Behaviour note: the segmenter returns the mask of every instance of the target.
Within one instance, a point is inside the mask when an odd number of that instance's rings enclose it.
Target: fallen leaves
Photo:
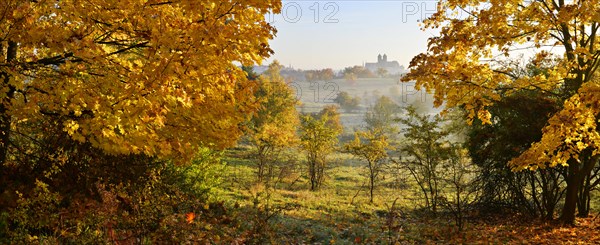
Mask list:
[[[188,213],[185,215],[187,223],[189,224],[193,223],[193,222],[195,218],[195,213],[191,212],[189,213]]]

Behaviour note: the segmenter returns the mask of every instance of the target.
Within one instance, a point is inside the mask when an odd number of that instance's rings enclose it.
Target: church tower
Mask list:
[[[381,63],[382,61],[382,57],[380,53],[378,56],[378,63]]]
[[[387,56],[385,53],[383,56],[383,62],[387,62]]]

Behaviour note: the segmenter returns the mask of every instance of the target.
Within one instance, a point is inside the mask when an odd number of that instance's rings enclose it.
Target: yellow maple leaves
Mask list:
[[[402,81],[415,81],[418,88],[425,88],[434,94],[435,105],[450,107],[461,106],[467,110],[470,121],[477,118],[486,123],[492,123],[487,107],[504,96],[520,90],[535,90],[555,96],[565,104],[563,110],[553,116],[544,130],[543,138],[510,164],[516,170],[547,166],[566,165],[569,160],[577,160],[583,151],[592,150],[593,154],[598,154],[598,93],[598,69],[600,65],[599,22],[597,17],[600,10],[600,1],[594,0],[573,2],[506,0],[485,1],[475,0],[442,0],[438,5],[438,11],[424,22],[424,28],[440,28],[440,35],[429,39],[428,51],[413,58],[410,71]],[[536,73],[520,73],[511,68],[509,59],[524,51],[533,55],[532,64],[544,69]]]
[[[299,103],[292,89],[280,74],[281,65],[275,60],[269,67],[259,78],[259,86],[256,95],[260,107],[256,115],[252,118],[250,128],[250,136],[255,145],[259,148],[264,147],[272,147],[279,148],[292,145],[298,143],[298,137],[296,133],[299,122],[298,114],[295,106]]]
[[[550,119],[547,126],[543,130],[543,136],[541,140],[535,143],[519,157],[512,160],[509,165],[516,170],[528,168],[534,169],[539,167],[544,168],[548,163],[550,167],[558,165],[568,165],[568,161],[572,159],[578,160],[581,153],[587,149],[594,149],[592,155],[599,154],[600,144],[600,136],[597,117],[600,113],[600,83],[596,82],[590,82],[585,84],[580,88],[579,92],[566,101],[565,101],[563,109]]]
[[[112,1],[100,0],[78,1],[1,1],[0,8],[9,13],[0,19],[0,45],[5,48],[11,45],[19,51],[17,57],[9,63],[2,60],[0,71],[10,77],[12,85],[21,89],[9,99],[9,112],[18,123],[24,120],[64,120],[64,130],[79,142],[87,142],[112,154],[142,153],[153,156],[191,155],[196,144],[213,144],[216,148],[233,144],[242,133],[238,126],[256,109],[251,102],[253,84],[248,82],[243,71],[233,63],[251,64],[259,63],[273,52],[268,45],[276,30],[266,22],[264,15],[269,11],[279,12],[281,1],[201,1],[181,0],[168,2],[140,0]],[[13,127],[26,127],[18,124]]]

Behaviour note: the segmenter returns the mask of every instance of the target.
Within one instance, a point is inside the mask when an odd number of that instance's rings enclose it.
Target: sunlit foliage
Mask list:
[[[234,62],[250,65],[260,61],[272,53],[268,43],[276,31],[265,21],[265,14],[270,10],[279,11],[280,1],[143,1],[139,0],[121,1],[17,1],[1,1],[0,32],[0,78],[2,82],[0,111],[2,132],[1,145],[3,161],[13,130],[33,137],[44,132],[31,132],[26,125],[50,118],[57,120],[75,141],[91,144],[110,154],[142,154],[165,157],[177,155],[189,158],[199,143],[221,147],[232,145],[242,133],[238,126],[255,108],[250,102],[252,85],[246,81],[245,75]]]
[[[447,0],[438,2],[438,11],[424,22],[424,29],[440,28],[440,35],[428,39],[428,51],[413,58],[410,73],[404,77],[404,81],[416,80],[416,89],[424,88],[433,93],[436,105],[449,107],[462,106],[469,112],[468,119],[478,118],[485,123],[492,123],[490,113],[487,108],[504,95],[523,90],[534,90],[554,95],[564,102],[563,108],[549,119],[540,141],[535,143],[520,156],[511,161],[510,165],[514,170],[533,169],[559,165],[569,166],[569,173],[565,207],[563,217],[566,222],[573,222],[575,193],[583,177],[588,174],[599,159],[600,138],[597,125],[600,112],[600,86],[597,71],[600,64],[600,46],[598,42],[600,25],[600,2],[596,0],[582,1],[542,0],[538,1],[506,0],[492,2],[476,0]],[[554,57],[549,50],[564,52],[556,61],[554,66],[542,73],[516,74],[512,66],[503,65],[503,57],[515,56],[515,50],[526,49],[533,54],[534,67]]]

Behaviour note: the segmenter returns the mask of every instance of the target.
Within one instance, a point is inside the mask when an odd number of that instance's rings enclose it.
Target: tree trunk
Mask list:
[[[317,165],[318,167],[317,171],[318,175],[317,180],[317,189],[320,189],[321,185],[322,186],[324,179],[325,161],[325,157],[322,158],[324,159],[319,160],[319,164]]]
[[[563,223],[568,224],[574,224],[575,220],[575,216],[577,199],[578,185],[579,181],[576,180],[575,176],[578,170],[571,170],[579,167],[571,163],[569,167],[569,175],[567,179],[567,184],[565,200],[565,204],[562,211],[561,219]]]
[[[577,216],[580,217],[588,217],[589,213],[590,195],[590,186],[591,182],[590,178],[590,174],[588,174],[582,182],[582,184],[580,187],[578,200],[577,205]]]
[[[3,83],[3,87],[8,87],[8,91],[4,97],[0,102],[0,165],[4,165],[6,161],[8,152],[8,147],[10,138],[11,124],[11,117],[8,113],[8,108],[11,102],[14,97],[15,91],[15,87],[9,83],[10,79],[10,75],[3,71],[0,75]],[[5,64],[9,64],[14,61],[17,57],[17,50],[18,46],[16,42],[9,41],[8,43],[6,55]],[[0,45],[0,53],[2,49],[2,45]]]
[[[372,176],[370,179],[370,203],[373,203],[374,182],[374,178]]]
[[[373,203],[373,198],[374,186],[374,182],[375,176],[373,164],[368,164],[371,166],[370,169],[370,187],[369,185],[370,191],[370,203]]]
[[[309,174],[311,185],[311,191],[315,191],[316,189],[316,183],[317,179],[316,172],[316,164],[314,160],[310,159],[309,160]]]
[[[539,173],[542,190],[542,196],[543,210],[544,212],[542,217],[547,220],[553,220],[556,207],[560,194],[559,193],[559,188],[557,184],[558,180],[556,177],[556,172],[552,169],[542,169]]]
[[[592,183],[593,178],[597,177],[596,173],[592,174],[592,172],[600,160],[600,154],[592,157],[587,158],[585,163],[586,165],[586,172],[584,172],[580,181],[578,203],[577,202],[578,216],[581,217],[588,217],[590,210],[590,202],[591,198],[590,194],[591,190],[597,183]]]
[[[592,170],[598,158],[598,156],[591,158],[583,156],[579,157],[583,159],[582,163],[577,163],[573,160],[569,161],[568,174],[566,178],[567,186],[565,200],[565,204],[562,213],[560,220],[565,224],[574,224],[575,222],[576,211],[578,199],[578,193],[583,183],[583,178],[589,174]],[[580,154],[585,156],[585,153]]]
[[[6,161],[7,157],[9,140],[10,136],[10,117],[7,113],[7,108],[6,104],[9,99],[7,98],[0,103],[0,165],[4,166],[4,164]],[[6,77],[8,75],[3,75]],[[3,79],[6,80],[8,79]]]
[[[455,179],[456,197],[456,217],[455,215],[456,220],[456,224],[459,232],[462,232],[464,224],[463,223],[463,212],[462,208],[461,191],[462,191],[460,186]]]
[[[265,145],[259,146],[261,145],[257,146],[257,157],[258,161],[257,166],[257,178],[258,182],[264,182],[265,180],[266,174],[265,172],[268,164],[269,158],[269,152],[270,150],[268,146],[263,146]]]

